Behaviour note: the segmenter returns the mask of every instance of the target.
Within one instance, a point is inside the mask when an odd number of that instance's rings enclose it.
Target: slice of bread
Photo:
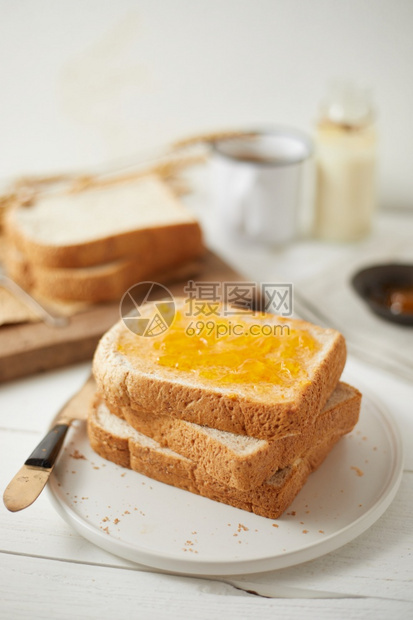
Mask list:
[[[39,199],[32,205],[12,208],[6,215],[5,228],[7,236],[31,263],[48,267],[66,268],[85,267],[111,262],[121,258],[132,257],[152,271],[168,265],[171,259],[177,263],[202,255],[203,250],[201,230],[196,220],[176,198],[166,184],[154,176],[147,176],[134,181],[101,189],[93,189],[71,194],[51,194]]]
[[[277,440],[268,441],[222,431],[199,425],[176,418],[142,410],[133,410],[127,407],[121,408],[108,407],[111,412],[122,418],[136,430],[158,442],[161,446],[169,448],[198,463],[198,469],[227,485],[243,490],[252,489],[264,483],[274,471],[285,468],[312,447],[334,435],[350,432],[358,421],[361,401],[361,392],[349,385],[341,382],[313,422],[307,425],[304,432],[288,435]]]
[[[88,433],[91,446],[99,455],[123,467],[129,468],[157,480],[226,504],[249,511],[267,518],[277,519],[289,506],[306,481],[310,473],[319,467],[334,445],[341,438],[342,432],[334,434],[304,453],[290,465],[272,475],[264,484],[246,491],[225,485],[207,474],[193,461],[167,448],[163,448],[154,440],[133,429],[125,421],[110,413],[103,401],[95,402],[88,419]]]
[[[121,320],[105,334],[98,345],[94,356],[93,371],[100,394],[109,405],[154,411],[204,426],[261,439],[276,439],[289,434],[300,433],[315,419],[336,387],[345,364],[346,348],[343,336],[333,329],[325,329],[300,320],[283,318],[264,313],[251,315],[232,308],[231,320],[225,317],[226,306],[215,304],[220,316],[196,316],[196,321],[211,322],[212,327],[229,328],[229,323],[241,326],[244,336],[216,337],[216,330],[210,337],[204,332],[189,336],[187,328],[195,323],[193,315],[187,316],[187,305],[183,299],[175,299],[177,312],[173,324],[166,333],[153,337],[144,337],[133,334]],[[157,308],[153,302],[139,308],[141,317],[154,315]],[[264,336],[264,326],[272,335]]]
[[[17,250],[9,247],[5,254],[4,263],[8,274],[25,289],[32,291],[35,295],[51,299],[66,301],[79,301],[91,303],[119,300],[128,288],[139,282],[147,280],[159,282],[163,284],[194,277],[201,267],[201,259],[188,260],[178,262],[171,256],[167,266],[163,268],[158,265],[158,257],[154,257],[149,261],[138,261],[134,258],[128,259],[122,259],[96,266],[79,268],[51,268],[31,263]]]

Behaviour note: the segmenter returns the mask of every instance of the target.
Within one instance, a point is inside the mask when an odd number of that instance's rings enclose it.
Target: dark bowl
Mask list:
[[[402,296],[407,289],[410,289],[413,295],[413,265],[409,264],[393,263],[395,264],[379,264],[364,268],[355,274],[352,278],[351,282],[355,290],[375,314],[391,322],[407,326],[413,326],[413,311],[411,308],[402,311],[394,309],[394,304],[390,303],[389,299],[392,291],[401,291]]]

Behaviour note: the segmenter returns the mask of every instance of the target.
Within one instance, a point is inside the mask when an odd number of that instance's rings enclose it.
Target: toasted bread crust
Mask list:
[[[140,367],[132,366],[126,357],[116,349],[122,331],[126,329],[120,321],[105,334],[98,345],[93,362],[93,370],[99,391],[109,405],[154,411],[213,428],[262,439],[276,439],[290,433],[298,433],[318,415],[337,385],[346,361],[346,347],[344,337],[333,329],[324,330],[303,321],[272,317],[273,321],[280,321],[309,331],[325,343],[321,354],[308,362],[309,381],[303,385],[299,385],[289,390],[280,390],[277,397],[255,398],[237,386],[232,386],[232,390],[221,388],[212,382],[204,381],[182,372],[157,366],[150,359],[148,353],[150,339],[137,337],[141,360]]]
[[[253,450],[244,452],[232,449],[231,442],[243,443],[243,436],[211,433],[208,429],[171,416],[159,415],[155,412],[110,406],[107,408],[114,414],[123,419],[139,432],[154,439],[162,446],[167,447],[198,463],[199,468],[224,484],[243,490],[252,489],[264,483],[274,471],[284,468],[293,462],[304,452],[320,442],[336,434],[350,432],[358,421],[361,399],[360,391],[342,382],[312,424],[307,425],[304,432],[287,436],[269,442],[264,440],[256,441]],[[335,399],[336,394],[340,395]]]

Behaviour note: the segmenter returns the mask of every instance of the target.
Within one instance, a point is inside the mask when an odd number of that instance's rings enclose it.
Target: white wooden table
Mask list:
[[[413,619],[413,527],[413,384],[389,374],[385,371],[350,357],[347,365],[394,415],[401,431],[405,446],[405,468],[400,489],[388,510],[369,530],[337,551],[302,565],[246,578],[259,584],[278,584],[286,598],[263,598],[246,593],[220,581],[156,573],[111,555],[87,542],[72,530],[53,509],[45,492],[29,509],[11,515],[2,504],[0,511],[0,619],[45,618],[107,619],[112,618],[208,618],[216,616],[226,618],[313,618],[319,620],[337,618]],[[0,489],[4,488],[42,436],[54,414],[69,396],[80,387],[90,370],[90,364],[86,363],[6,384],[0,387],[0,460]],[[259,277],[261,270],[295,268],[293,254],[286,252],[254,251],[254,255],[232,249],[209,231],[211,243],[250,277]],[[332,253],[338,250],[315,245],[311,250],[315,269]],[[335,593],[335,598],[315,598],[319,592]],[[412,226],[412,216],[406,220]]]

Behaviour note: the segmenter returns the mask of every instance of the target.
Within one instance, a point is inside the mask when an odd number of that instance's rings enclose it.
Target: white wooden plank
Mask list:
[[[0,568],[0,596],[2,600],[0,618],[17,620],[42,618],[47,617],[65,619],[90,620],[96,618],[103,620],[119,617],[128,618],[142,617],[146,619],[168,619],[224,617],[229,620],[252,618],[272,619],[277,616],[294,620],[310,619],[325,620],[345,618],[349,620],[363,620],[367,617],[383,620],[411,617],[413,606],[411,602],[369,598],[349,599],[305,600],[266,599],[246,594],[224,585],[187,578],[164,575],[152,575],[119,568],[95,567],[17,556],[3,556]]]
[[[79,389],[90,373],[91,362],[87,362],[52,371],[13,381],[0,385],[0,409],[2,413],[0,421],[0,428],[9,429],[28,430],[44,432],[57,412],[67,399]]]
[[[291,586],[361,595],[376,596],[413,600],[411,584],[413,577],[411,561],[411,528],[413,509],[413,474],[405,474],[401,488],[393,503],[383,517],[367,532],[351,543],[333,553],[303,565],[270,573],[245,577],[249,580],[265,583],[276,582]],[[90,544],[67,526],[50,505],[47,496],[43,494],[31,507],[19,513],[10,514],[2,505],[0,511],[0,549],[7,552],[62,559],[75,562],[139,568],[128,562],[111,555]],[[28,454],[32,447],[33,434],[13,433],[2,431],[0,435],[1,446],[0,483],[2,489],[21,464],[21,453]],[[19,450],[14,447],[17,439]]]

